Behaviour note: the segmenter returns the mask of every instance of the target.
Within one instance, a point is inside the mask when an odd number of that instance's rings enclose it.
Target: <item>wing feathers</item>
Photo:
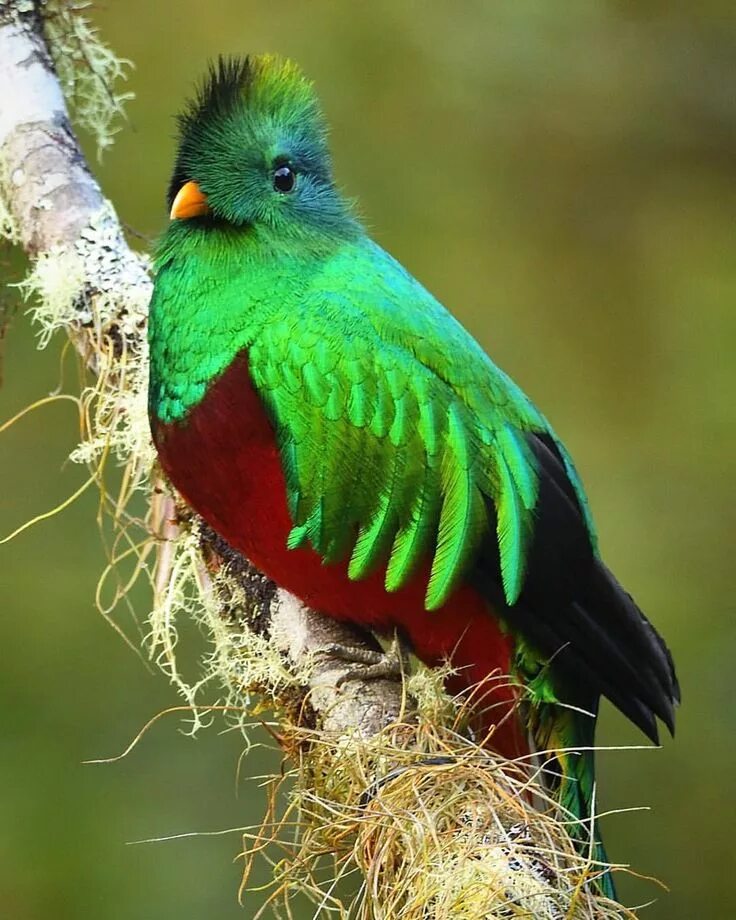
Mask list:
[[[401,589],[421,562],[432,562],[425,607],[439,608],[463,578],[472,578],[510,627],[575,684],[605,694],[651,736],[656,737],[655,714],[671,725],[673,703],[679,693],[668,651],[648,622],[599,561],[587,503],[572,462],[534,406],[430,295],[379,248],[366,241],[337,253],[305,287],[297,317],[292,308],[274,308],[274,317],[255,331],[249,354],[251,375],[271,414],[280,447],[294,527],[288,545],[310,544],[329,562],[351,551],[349,577],[358,579],[385,563],[387,590]],[[355,302],[362,291],[366,302]]]
[[[419,362],[411,368],[402,366],[402,352],[387,348],[376,352],[355,350],[336,359],[337,344],[311,337],[292,345],[288,351],[266,362],[260,373],[277,426],[294,525],[287,544],[291,549],[309,543],[331,563],[352,549],[348,576],[359,580],[381,563],[387,564],[386,585],[390,591],[401,589],[423,558],[431,557],[431,572],[425,601],[428,611],[440,607],[461,580],[489,527],[487,500],[496,504],[497,536],[506,601],[513,604],[521,589],[537,486],[534,459],[519,432],[502,418],[494,417],[492,404],[483,405],[480,394],[473,389],[474,409],[465,404],[445,381]]]
[[[509,468],[502,454],[498,462],[498,470],[500,478],[500,496],[497,506],[497,533],[502,581],[506,602],[510,605],[515,604],[520,594],[524,571],[524,549],[526,541],[526,525],[523,508]]]
[[[426,596],[425,606],[429,611],[441,607],[464,574],[468,563],[476,550],[488,522],[482,497],[476,482],[474,470],[474,459],[469,445],[468,422],[458,404],[453,402],[449,406],[445,448],[441,462],[442,503],[436,549]]]
[[[430,554],[432,544],[436,536],[440,502],[439,492],[426,481],[417,491],[408,519],[398,531],[391,553],[387,567],[385,585],[387,591],[392,592],[402,587],[414,571],[423,557]]]
[[[349,564],[348,574],[351,580],[361,579],[371,572],[387,555],[396,533],[404,500],[402,489],[404,472],[406,467],[406,456],[405,452],[395,451],[393,459],[393,463],[389,481],[383,486],[378,505],[367,524],[361,526]]]

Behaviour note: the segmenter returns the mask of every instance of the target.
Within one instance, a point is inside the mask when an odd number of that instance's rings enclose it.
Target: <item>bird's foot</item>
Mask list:
[[[406,659],[399,638],[395,635],[389,647],[384,651],[372,650],[362,647],[351,647],[336,643],[328,645],[321,650],[325,654],[354,665],[337,680],[337,687],[350,680],[400,679],[406,671]]]

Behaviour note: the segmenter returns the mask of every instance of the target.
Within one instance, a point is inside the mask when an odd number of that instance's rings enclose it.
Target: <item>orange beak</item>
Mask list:
[[[170,213],[170,219],[187,219],[192,217],[205,215],[210,213],[207,197],[201,190],[198,184],[194,181],[187,181],[179,190],[173,202]]]

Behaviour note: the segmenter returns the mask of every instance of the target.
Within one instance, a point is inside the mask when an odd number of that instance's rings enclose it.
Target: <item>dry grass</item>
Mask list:
[[[366,741],[355,736],[336,739],[294,726],[279,736],[294,768],[268,784],[269,809],[261,829],[244,836],[244,873],[240,896],[246,899],[257,860],[266,859],[274,870],[267,904],[257,916],[277,907],[279,916],[292,917],[292,903],[306,896],[314,905],[314,916],[333,916],[358,920],[474,920],[524,918],[539,920],[632,918],[636,915],[595,894],[588,882],[603,870],[577,854],[555,806],[536,783],[532,763],[503,761],[452,729],[431,723],[420,716],[416,721],[388,727],[381,735]]]

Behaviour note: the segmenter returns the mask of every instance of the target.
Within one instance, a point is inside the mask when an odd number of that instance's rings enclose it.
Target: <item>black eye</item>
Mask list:
[[[283,193],[287,193],[293,190],[296,180],[296,175],[291,166],[284,164],[275,169],[273,175],[273,185],[276,190]]]

